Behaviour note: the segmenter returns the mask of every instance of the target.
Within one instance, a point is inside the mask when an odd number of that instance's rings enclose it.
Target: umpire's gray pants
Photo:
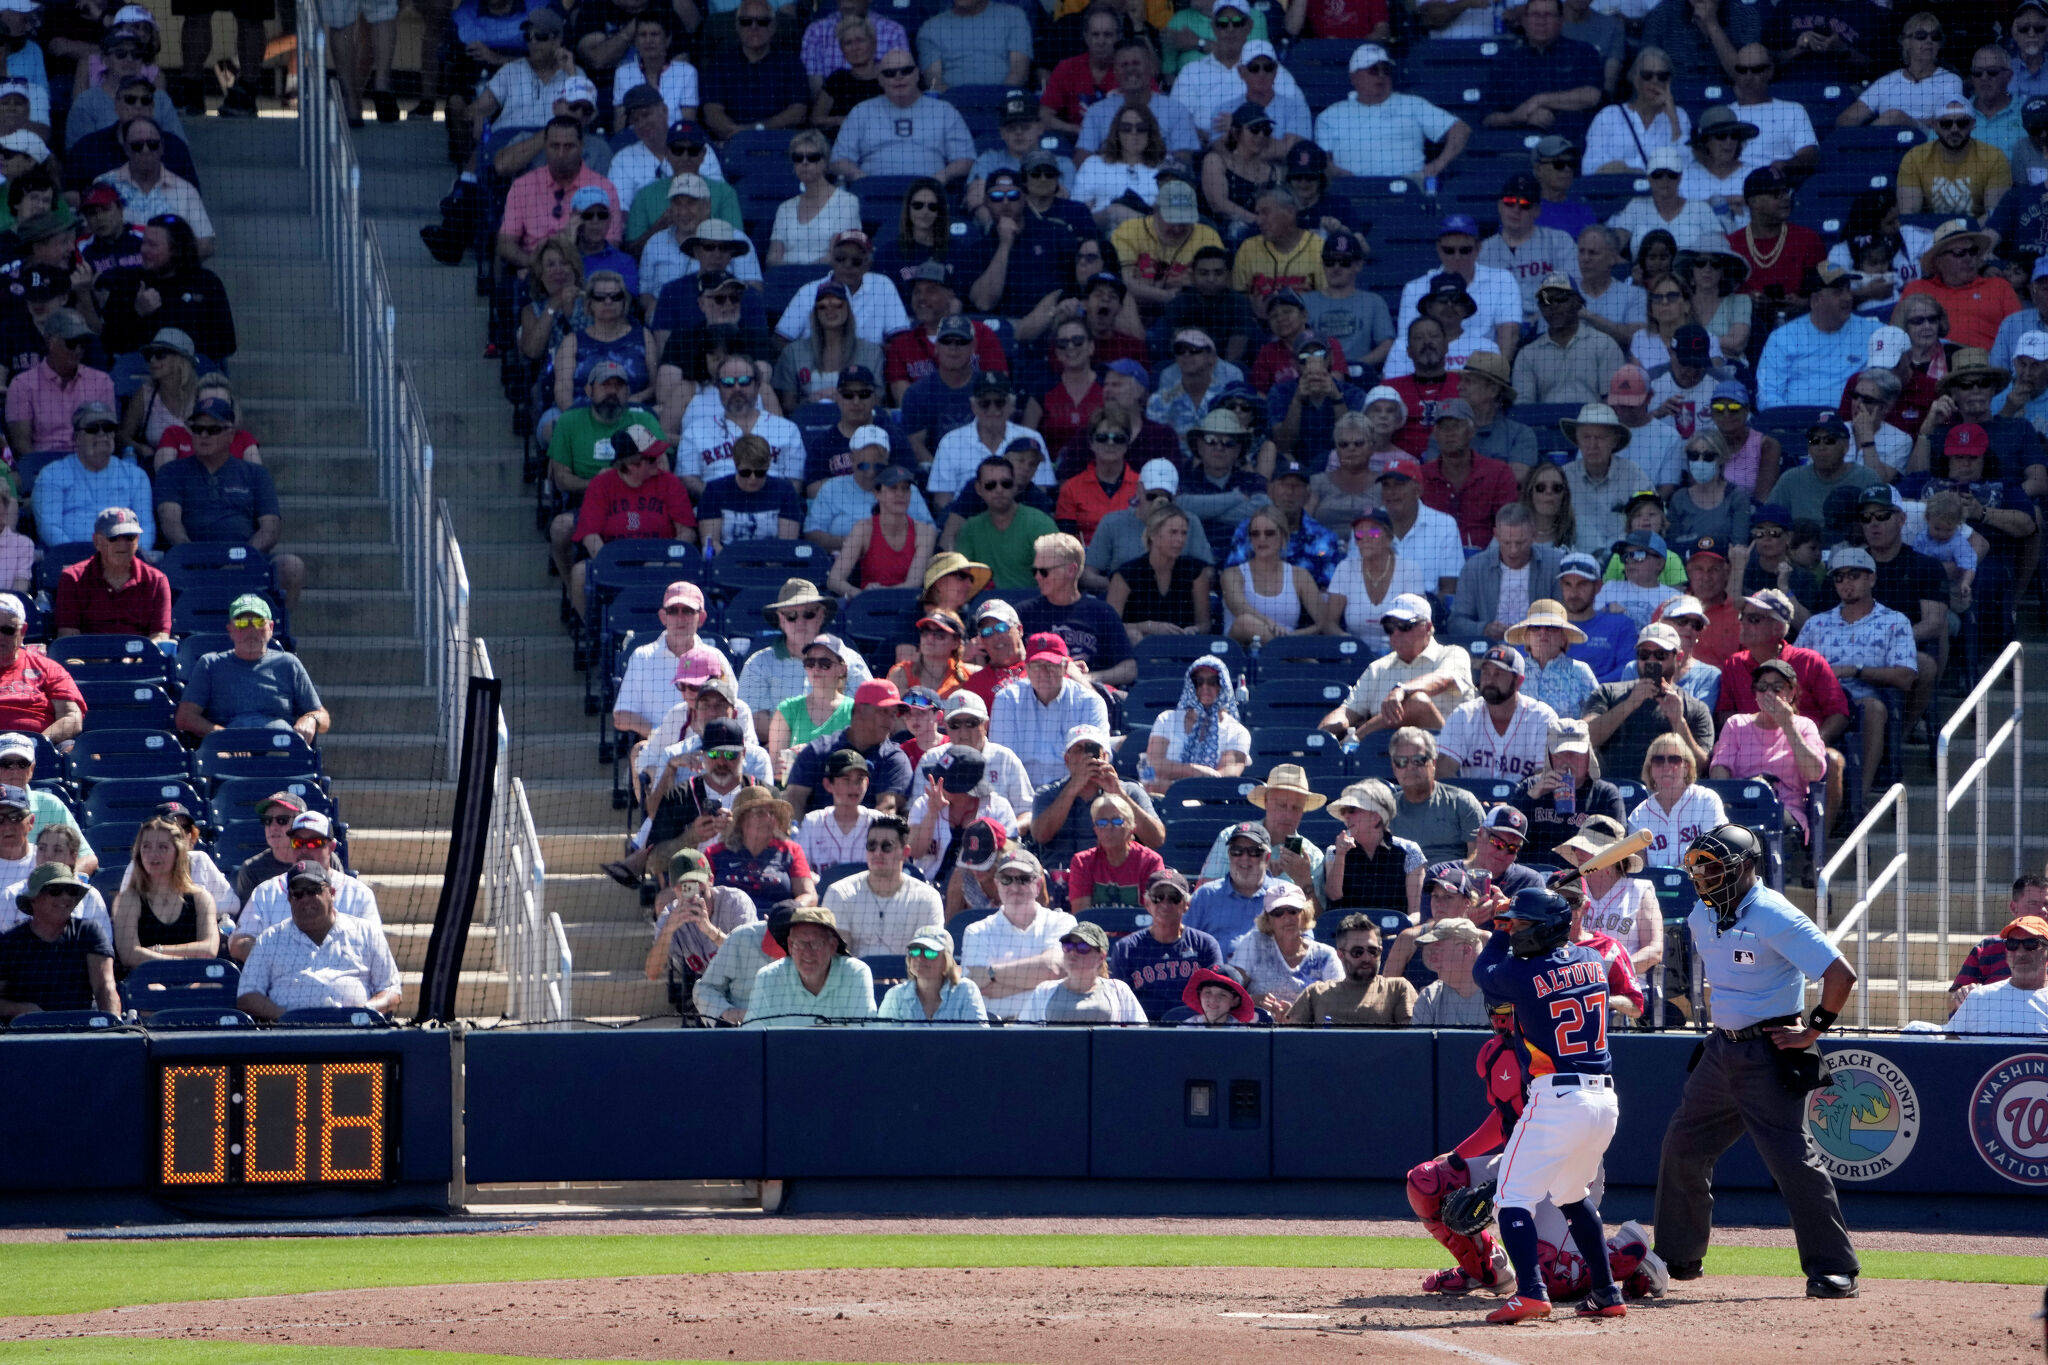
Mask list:
[[[1861,1272],[1829,1173],[1805,1124],[1807,1097],[1788,1094],[1780,1085],[1768,1037],[1732,1044],[1715,1032],[1707,1038],[1701,1060],[1688,1077],[1679,1106],[1670,1121],[1662,1145],[1654,1214],[1656,1251],[1668,1262],[1699,1261],[1708,1249],[1712,1225],[1712,1170],[1719,1158],[1746,1131],[1785,1198],[1805,1275],[1856,1275]]]

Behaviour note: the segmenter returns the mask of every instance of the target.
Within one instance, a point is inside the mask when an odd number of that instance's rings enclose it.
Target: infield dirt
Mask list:
[[[0,1339],[25,1340],[104,1335],[442,1349],[555,1357],[666,1359],[1013,1362],[1181,1365],[1200,1359],[1289,1362],[1464,1359],[1491,1362],[1685,1361],[1689,1365],[1755,1365],[1760,1360],[1890,1362],[1968,1359],[1975,1365],[2040,1359],[2037,1287],[1865,1280],[1860,1300],[1808,1301],[1797,1278],[1714,1277],[1674,1286],[1668,1298],[1635,1303],[1625,1320],[1575,1320],[1566,1305],[1552,1321],[1498,1329],[1481,1324],[1491,1298],[1444,1299],[1419,1293],[1420,1271],[1246,1269],[947,1269],[667,1275],[651,1264],[645,1277],[346,1291],[141,1307],[0,1322]]]

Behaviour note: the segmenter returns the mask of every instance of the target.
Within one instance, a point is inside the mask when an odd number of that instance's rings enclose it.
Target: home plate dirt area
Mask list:
[[[1580,1321],[1563,1305],[1553,1320],[1500,1329],[1480,1322],[1495,1299],[1425,1297],[1416,1271],[1314,1271],[1239,1268],[846,1270],[664,1276],[652,1265],[646,1277],[348,1291],[118,1309],[74,1316],[7,1319],[0,1336],[23,1339],[110,1335],[496,1352],[544,1357],[929,1362],[1105,1362],[1182,1365],[1195,1361],[1326,1361],[1627,1362],[1631,1365],[1759,1365],[1763,1362],[2014,1362],[2040,1359],[2037,1287],[1865,1279],[1858,1301],[1807,1301],[1800,1279],[1715,1277],[1673,1286],[1667,1298],[1632,1304],[1625,1320]]]

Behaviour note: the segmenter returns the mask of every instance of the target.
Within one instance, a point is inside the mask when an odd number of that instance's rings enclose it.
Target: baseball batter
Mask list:
[[[1528,1082],[1513,1033],[1513,1006],[1495,1002],[1490,1013],[1494,1032],[1481,1047],[1474,1065],[1492,1109],[1485,1121],[1452,1151],[1412,1168],[1407,1177],[1409,1201],[1427,1229],[1456,1259],[1456,1264],[1425,1277],[1424,1291],[1457,1296],[1479,1289],[1504,1295],[1514,1292],[1515,1280],[1503,1246],[1484,1229],[1491,1212],[1490,1184],[1497,1179],[1499,1156],[1523,1111]],[[1570,1249],[1567,1221],[1548,1197],[1535,1208],[1540,1273],[1553,1301],[1584,1296],[1592,1276],[1583,1259]],[[1648,1234],[1634,1221],[1622,1225],[1606,1244],[1610,1274],[1629,1298],[1662,1295],[1668,1282],[1662,1263],[1650,1252]],[[1604,1170],[1594,1175],[1589,1198],[1597,1207],[1604,1186]],[[1610,987],[1621,969],[1610,964]]]
[[[1610,1270],[1599,1213],[1589,1197],[1619,1120],[1607,1040],[1609,965],[1591,948],[1571,943],[1573,907],[1565,897],[1546,889],[1519,892],[1475,964],[1473,977],[1489,997],[1514,1005],[1516,1047],[1529,1073],[1529,1095],[1500,1163],[1498,1214],[1501,1237],[1516,1274],[1517,1291],[1485,1318],[1488,1323],[1509,1325],[1552,1314],[1551,1296],[1540,1274],[1534,1210],[1547,1198],[1556,1202],[1591,1276],[1591,1292],[1577,1306],[1578,1317],[1623,1317],[1627,1308]]]

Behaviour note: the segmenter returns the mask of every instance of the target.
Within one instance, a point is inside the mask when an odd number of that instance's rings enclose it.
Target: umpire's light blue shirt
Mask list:
[[[1742,901],[1734,926],[1725,933],[1718,932],[1715,911],[1702,901],[1687,919],[1711,994],[1712,1019],[1717,1028],[1733,1030],[1801,1012],[1807,981],[1819,979],[1839,955],[1809,917],[1779,894],[1758,883]]]

